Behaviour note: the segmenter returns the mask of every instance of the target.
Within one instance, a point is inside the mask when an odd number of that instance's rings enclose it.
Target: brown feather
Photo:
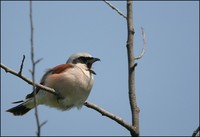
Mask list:
[[[67,69],[70,68],[74,67],[73,64],[62,64],[60,65],[59,65],[55,67],[48,70],[43,76],[40,83],[42,85],[46,84],[45,83],[45,79],[46,79],[48,75],[53,74],[57,74],[61,73]],[[26,98],[26,99],[31,98],[34,96],[34,90],[33,92],[27,95]],[[38,93],[40,89],[37,87],[36,88],[36,95]]]
[[[53,73],[51,74],[58,74],[63,72],[64,71],[69,68],[72,68],[74,66],[71,64],[63,64],[59,65],[49,70]]]

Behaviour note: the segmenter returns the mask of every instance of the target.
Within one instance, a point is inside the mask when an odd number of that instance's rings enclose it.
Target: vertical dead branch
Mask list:
[[[139,136],[139,108],[137,106],[135,91],[135,70],[134,68],[136,67],[134,57],[133,47],[134,39],[134,34],[133,21],[133,17],[132,2],[131,0],[127,0],[127,22],[128,34],[127,43],[126,48],[127,46],[128,63],[128,76],[129,94],[129,98],[131,110],[132,116],[132,125],[136,132],[131,132],[131,135],[134,136]]]
[[[34,60],[34,42],[33,44],[34,34],[33,20],[32,13],[32,0],[30,0],[30,30],[31,36],[30,40],[31,46],[31,54],[32,70],[31,70],[33,85],[34,97],[35,113],[36,120],[37,126],[37,136],[39,137],[40,135],[40,124],[38,112],[37,105],[36,95],[35,86],[35,66],[36,64]]]

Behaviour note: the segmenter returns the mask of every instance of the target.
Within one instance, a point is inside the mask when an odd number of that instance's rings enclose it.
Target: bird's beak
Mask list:
[[[96,58],[92,57],[87,64],[88,69],[89,67],[90,72],[94,74],[95,76],[96,74],[92,69],[92,64],[97,61],[102,61],[98,58]]]
[[[92,64],[97,61],[102,61],[98,58],[92,58],[90,61]]]

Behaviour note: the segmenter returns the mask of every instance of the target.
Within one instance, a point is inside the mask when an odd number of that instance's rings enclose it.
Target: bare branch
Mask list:
[[[102,114],[102,115],[107,117],[115,121],[120,124],[120,125],[124,127],[131,132],[135,132],[135,129],[131,126],[133,125],[131,125],[123,120],[123,119],[107,111],[102,108],[101,108],[98,106],[90,102],[85,102],[85,104],[84,105],[89,108],[93,109]]]
[[[113,5],[109,2],[105,0],[102,0],[108,5],[120,15],[126,19],[128,18],[119,10]]]
[[[199,131],[200,133],[200,126],[198,126],[196,130],[193,132],[192,137],[194,137],[198,136],[199,133],[200,135]]]
[[[20,78],[26,82],[31,85],[33,85],[33,84],[32,80],[31,80],[26,77],[22,75],[20,75],[15,71],[6,66],[2,64],[0,64],[0,67],[4,69],[6,73],[10,73],[18,77],[19,78]],[[35,86],[48,92],[56,96],[58,96],[60,95],[56,93],[54,89],[50,88],[40,84],[36,83],[35,82]]]
[[[25,59],[25,55],[23,55],[23,58],[20,66],[20,70],[19,70],[18,74],[21,75],[23,68],[24,61]]]
[[[146,35],[143,27],[141,28],[142,32],[143,44],[143,46],[142,51],[140,55],[136,57],[135,56],[135,60],[141,59],[143,56],[145,52],[146,46]]]
[[[136,65],[134,62],[135,62],[133,48],[134,38],[134,34],[135,32],[133,26],[133,17],[132,2],[131,0],[127,0],[127,24],[128,34],[127,43],[126,48],[127,46],[128,63],[128,76],[129,94],[129,101],[131,110],[132,118],[132,125],[135,129],[135,132],[130,132],[132,136],[139,136],[139,108],[137,106],[135,90],[135,73],[134,69]]]
[[[34,45],[33,41],[34,35],[33,20],[32,13],[32,0],[30,0],[30,17],[29,15],[30,19],[30,31],[31,35],[30,33],[31,37],[30,39],[31,49],[31,54],[32,70],[31,72],[32,76],[33,86],[34,98],[35,114],[37,126],[37,136],[40,137],[40,133],[41,129],[39,117],[37,106],[36,92],[35,87],[35,70],[36,62],[34,60]]]

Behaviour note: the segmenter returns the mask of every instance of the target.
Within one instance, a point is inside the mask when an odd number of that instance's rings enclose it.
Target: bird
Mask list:
[[[50,69],[48,69],[41,79],[40,84],[54,89],[55,91],[59,96],[54,95],[48,92],[37,87],[36,86],[35,91],[34,91],[26,96],[24,100],[13,102],[14,104],[19,103],[21,103],[20,104],[5,111],[12,113],[15,116],[21,116],[25,114],[35,107],[34,100],[34,92],[36,93],[35,96],[37,104],[38,105],[45,105],[63,111],[68,110],[75,107],[79,110],[83,105],[88,97],[93,86],[94,80],[94,75],[97,75],[96,74],[92,68],[93,63],[100,60],[99,58],[91,57],[93,56],[88,53],[84,52],[77,52],[79,53],[75,53],[70,56],[65,64],[61,64],[54,67]]]

